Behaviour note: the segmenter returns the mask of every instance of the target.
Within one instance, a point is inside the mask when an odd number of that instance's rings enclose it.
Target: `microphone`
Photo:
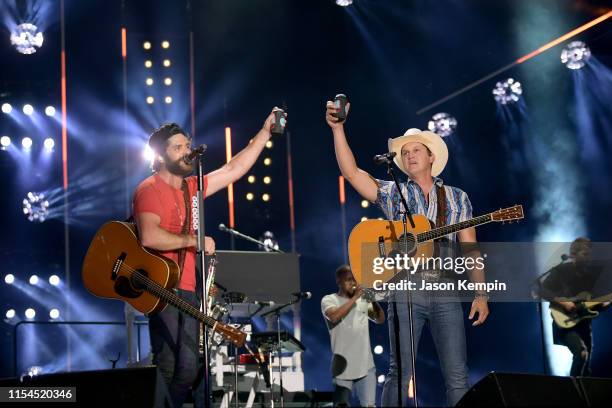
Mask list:
[[[273,301],[254,301],[253,303],[257,305],[266,306],[267,306],[271,307],[275,305],[275,302]]]
[[[221,231],[225,231],[224,232],[228,231],[228,228],[222,223],[218,225],[218,229]]]
[[[375,164],[379,165],[382,164],[390,162],[396,155],[396,152],[390,152],[383,154],[375,155],[373,159]]]
[[[292,295],[299,299],[303,299],[304,300],[309,299],[312,297],[312,293],[308,291],[304,292],[296,292],[292,293]]]
[[[193,149],[192,149],[191,153],[190,153],[184,157],[184,161],[188,163],[189,164],[197,157],[195,156],[202,155],[207,149],[207,145],[203,144],[199,146]]]

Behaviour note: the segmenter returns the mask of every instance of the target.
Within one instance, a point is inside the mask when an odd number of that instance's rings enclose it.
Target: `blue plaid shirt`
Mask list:
[[[446,225],[450,225],[473,218],[472,217],[472,206],[467,194],[461,189],[443,184],[443,180],[437,177],[433,177],[434,184],[429,192],[427,201],[423,192],[419,185],[409,178],[406,182],[400,184],[402,192],[407,201],[411,213],[424,215],[430,220],[434,222],[437,218],[437,186],[443,186],[445,190],[447,212]],[[401,219],[401,213],[402,209],[401,199],[394,182],[375,179],[378,185],[378,190],[376,203],[383,211],[387,219],[395,221]],[[455,233],[448,236],[449,241],[457,241],[457,234]]]

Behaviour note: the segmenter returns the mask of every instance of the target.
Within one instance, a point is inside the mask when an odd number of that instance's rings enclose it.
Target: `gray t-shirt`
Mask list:
[[[329,321],[324,312],[331,308],[338,308],[349,300],[334,293],[323,297],[321,304],[321,309],[330,335],[332,354],[332,376],[337,379],[350,380],[361,378],[367,375],[368,370],[374,367],[374,363],[371,349],[368,322],[368,311],[373,309],[370,303],[360,297],[350,311],[342,320],[335,324]]]

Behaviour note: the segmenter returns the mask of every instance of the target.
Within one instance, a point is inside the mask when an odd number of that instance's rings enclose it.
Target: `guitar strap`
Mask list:
[[[185,209],[185,217],[181,231],[181,235],[189,234],[189,228],[191,216],[190,195],[187,180],[183,179],[181,188],[183,192],[184,203]],[[187,248],[181,248],[178,252],[178,261],[180,273],[182,274],[187,250]]]
[[[443,185],[437,187],[437,215],[435,223],[436,223],[436,227],[440,227],[446,225],[447,215],[447,211],[446,198],[445,189]]]

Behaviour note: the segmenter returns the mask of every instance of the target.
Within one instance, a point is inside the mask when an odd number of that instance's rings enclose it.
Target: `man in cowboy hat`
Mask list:
[[[402,136],[388,140],[389,151],[396,153],[394,161],[398,168],[408,176],[408,180],[400,186],[412,214],[422,214],[431,220],[449,225],[472,218],[472,206],[466,193],[458,188],[445,185],[438,175],[443,171],[448,159],[448,149],[442,138],[435,133],[412,128]],[[424,323],[429,322],[445,381],[447,402],[451,406],[455,405],[468,389],[468,377],[465,335],[462,308],[460,301],[434,300],[434,293],[417,291],[412,296],[415,347],[418,343]],[[358,167],[345,135],[343,123],[336,118],[338,110],[331,101],[327,101],[326,120],[333,133],[336,157],[342,174],[363,198],[379,205],[389,220],[400,220],[402,208],[396,185],[391,181],[377,180]],[[388,306],[388,316],[391,354],[389,374],[385,383],[382,399],[382,406],[398,406],[397,387],[401,383],[403,404],[406,405],[408,384],[411,377],[408,307],[403,292],[394,291],[390,295]],[[477,317],[472,326],[483,324],[489,313],[486,293],[477,292],[471,306],[469,319]],[[449,236],[448,240],[469,243],[476,242],[475,228],[468,228]],[[398,328],[394,328],[394,301],[396,305],[399,328],[400,351],[395,350],[395,334]],[[484,270],[476,269],[469,274],[473,282],[484,282]],[[401,372],[398,377],[397,356],[401,358]],[[346,107],[348,115],[350,103]],[[448,279],[442,274],[440,279]]]

